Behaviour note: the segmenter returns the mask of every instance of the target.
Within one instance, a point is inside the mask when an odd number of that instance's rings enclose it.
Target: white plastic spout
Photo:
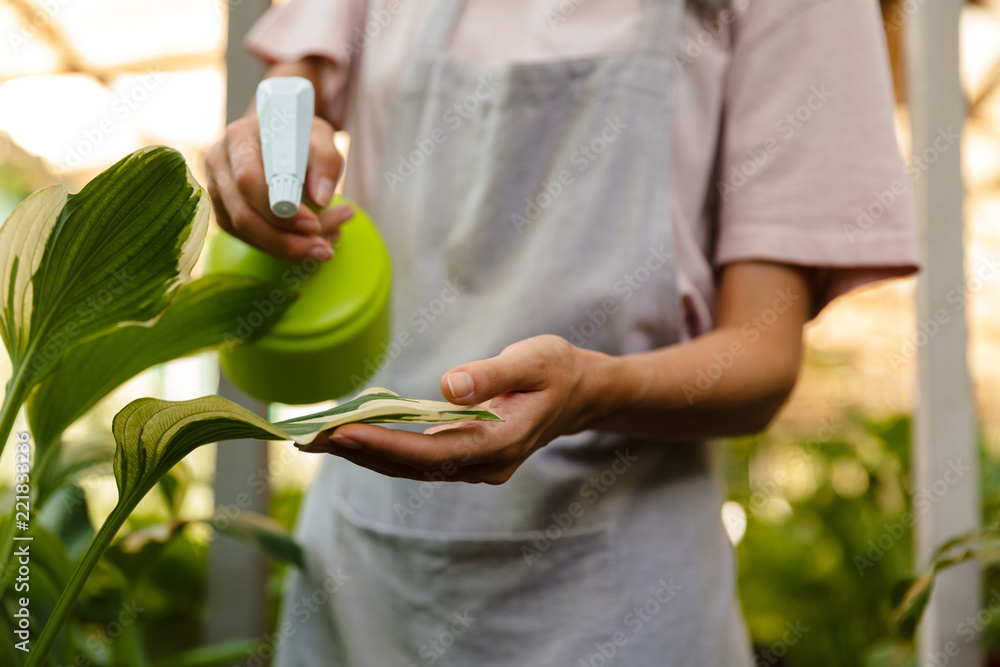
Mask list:
[[[276,216],[287,218],[295,215],[301,202],[306,171],[315,95],[312,83],[303,77],[273,77],[261,81],[255,94],[264,169],[268,188],[270,209]]]

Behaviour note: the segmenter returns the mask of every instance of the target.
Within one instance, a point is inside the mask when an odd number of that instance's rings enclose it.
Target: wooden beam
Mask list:
[[[924,266],[917,288],[919,332],[915,332],[918,354],[918,405],[915,417],[914,466],[915,534],[918,565],[925,566],[934,550],[950,536],[979,527],[981,513],[974,399],[966,357],[967,329],[965,308],[947,300],[948,293],[964,286],[963,195],[960,141],[940,141],[961,132],[968,112],[959,81],[959,18],[962,0],[912,0],[903,4],[912,11],[907,23],[907,81],[915,163],[925,165],[915,183],[919,227]],[[981,610],[980,570],[975,562],[945,571],[938,580],[924,616],[919,641],[917,664],[956,667],[982,667],[980,637],[961,633],[963,621]],[[941,311],[948,315],[947,324],[932,325]]]

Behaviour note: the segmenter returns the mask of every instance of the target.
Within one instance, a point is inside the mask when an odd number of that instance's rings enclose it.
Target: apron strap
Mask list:
[[[638,52],[648,55],[671,58],[675,55],[676,37],[680,32],[684,17],[686,0],[646,0],[646,14],[641,33]],[[428,18],[416,45],[424,51],[439,51],[446,50],[451,40],[466,1],[462,0],[438,0],[430,10]]]
[[[438,0],[431,8],[426,22],[416,43],[417,47],[426,52],[434,52],[447,50],[465,4],[465,0]]]
[[[646,0],[646,16],[642,27],[638,51],[643,54],[656,57],[672,59],[675,55],[678,38],[681,32],[686,4],[686,0]]]

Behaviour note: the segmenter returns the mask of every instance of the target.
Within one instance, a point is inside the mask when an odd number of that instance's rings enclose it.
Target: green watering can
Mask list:
[[[390,257],[374,225],[365,212],[345,198],[337,196],[330,205],[352,204],[356,215],[341,226],[341,236],[334,248],[334,257],[325,263],[310,259],[296,262],[276,258],[225,233],[216,234],[208,250],[206,272],[248,275],[283,286],[283,297],[295,300],[269,332],[255,342],[225,347],[220,353],[220,366],[234,384],[248,394],[263,401],[290,404],[309,404],[339,398],[359,390],[372,373],[389,340],[391,269]],[[261,323],[278,299],[253,305],[237,332],[239,336]]]
[[[224,233],[216,234],[208,250],[206,272],[248,275],[282,286],[268,302],[254,304],[236,332],[245,339],[253,327],[260,326],[275,304],[284,298],[295,299],[269,332],[253,343],[228,346],[220,352],[220,366],[233,383],[247,394],[263,401],[290,404],[309,404],[334,399],[356,392],[371,376],[388,343],[390,332],[389,308],[391,281],[391,264],[388,252],[374,224],[360,207],[343,197],[335,196],[329,207],[350,203],[356,215],[343,225],[332,259],[322,263],[312,259],[295,262],[279,259]],[[265,79],[257,90],[257,104],[264,160],[272,211],[285,218],[299,210],[313,108],[312,84],[299,76]]]

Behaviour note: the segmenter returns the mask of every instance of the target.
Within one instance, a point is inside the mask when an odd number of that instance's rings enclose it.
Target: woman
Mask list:
[[[400,349],[372,382],[403,394],[490,405],[506,421],[417,432],[366,425],[346,426],[313,444],[313,451],[329,452],[300,517],[299,534],[309,553],[310,569],[290,582],[280,628],[279,665],[746,665],[751,659],[734,592],[733,555],[719,518],[720,494],[712,475],[707,438],[758,432],[768,424],[793,388],[800,362],[802,327],[829,300],[855,286],[916,269],[910,193],[899,194],[875,221],[858,221],[879,194],[906,179],[893,135],[891,87],[876,3],[872,0],[743,0],[721,10],[669,0],[294,0],[270,10],[251,33],[246,46],[271,64],[268,76],[299,75],[313,79],[318,91],[306,194],[321,206],[328,202],[342,164],[331,143],[333,127],[347,129],[353,139],[344,192],[372,211],[394,257],[394,333]],[[346,209],[314,215],[305,206],[292,224],[269,215],[252,107],[208,156],[210,193],[222,228],[278,256],[328,258]]]

